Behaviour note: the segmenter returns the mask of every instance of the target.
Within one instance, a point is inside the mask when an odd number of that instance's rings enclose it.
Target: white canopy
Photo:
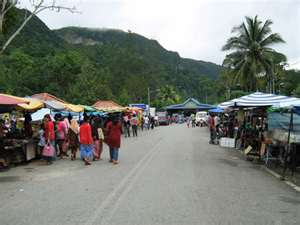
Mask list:
[[[50,114],[50,109],[46,108],[43,108],[39,110],[34,113],[31,114],[32,120],[33,121],[39,121],[43,120],[43,119],[46,114]]]
[[[300,103],[300,99],[299,98],[291,97],[284,96],[266,93],[259,92],[255,92],[255,93],[231,100],[231,101],[224,102],[218,105],[220,108],[235,107],[252,107],[267,106],[288,107],[293,105],[297,105]]]

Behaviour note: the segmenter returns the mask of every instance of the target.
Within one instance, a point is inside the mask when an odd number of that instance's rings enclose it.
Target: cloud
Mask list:
[[[245,16],[253,16],[258,15],[261,20],[271,19],[275,22],[272,28],[273,32],[279,32],[286,41],[286,44],[274,46],[274,48],[286,54],[291,64],[300,60],[300,1],[296,0],[184,0],[77,0],[64,0],[62,4],[69,5],[74,5],[83,13],[79,14],[71,14],[67,12],[54,13],[49,11],[41,13],[39,16],[51,29],[67,26],[98,27],[114,28],[126,30],[130,30],[134,32],[159,41],[161,45],[170,50],[179,52],[180,56],[214,62],[221,64],[226,53],[220,50],[230,36],[232,27],[238,25],[243,22]]]

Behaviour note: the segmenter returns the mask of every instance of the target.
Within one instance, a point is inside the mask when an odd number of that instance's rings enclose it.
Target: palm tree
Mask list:
[[[256,16],[253,18],[246,17],[246,23],[244,22],[239,26],[233,28],[232,33],[236,35],[228,39],[226,44],[222,48],[223,51],[231,51],[231,53],[226,56],[223,62],[223,65],[231,70],[235,80],[241,84],[245,91],[255,91],[258,87],[258,79],[265,79],[268,85],[268,92],[274,92],[274,59],[278,59],[279,57],[286,61],[286,57],[282,54],[270,47],[274,44],[285,42],[278,33],[272,33],[271,26],[274,23],[270,20],[266,20],[263,24]]]

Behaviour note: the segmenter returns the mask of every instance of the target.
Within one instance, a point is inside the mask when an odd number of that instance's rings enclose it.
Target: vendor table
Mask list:
[[[36,147],[37,145],[35,140],[33,139],[27,139],[29,140],[23,139],[5,139],[4,142],[4,147],[1,153],[2,157],[8,159],[10,163],[17,163],[26,162],[36,157]]]

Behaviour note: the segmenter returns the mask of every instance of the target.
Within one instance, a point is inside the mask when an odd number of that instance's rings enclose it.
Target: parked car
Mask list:
[[[169,120],[167,112],[157,112],[158,121],[159,125],[169,125]]]

